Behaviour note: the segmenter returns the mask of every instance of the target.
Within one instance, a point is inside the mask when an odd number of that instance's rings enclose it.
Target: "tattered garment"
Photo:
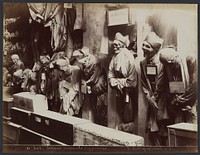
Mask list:
[[[50,26],[52,34],[51,44],[54,52],[55,51],[64,50],[65,45],[67,36],[66,37],[67,29],[66,15],[64,11],[63,4],[59,3],[27,3],[31,16],[33,20],[38,21],[38,19],[41,19],[43,22],[45,27],[46,26]]]
[[[79,3],[77,3],[76,5],[75,3],[76,9],[76,19],[74,25],[74,30],[81,29],[82,29],[83,15],[83,4]]]
[[[13,67],[12,67],[14,72],[20,70],[20,69],[23,70],[25,69],[24,63],[20,60],[18,62],[13,65]]]
[[[70,82],[64,80],[59,83],[59,87],[60,97],[62,99],[62,103],[60,109],[60,113],[63,113],[69,115],[73,115],[78,114],[80,110],[81,104],[79,100],[79,87],[80,89],[79,80],[80,76],[79,75],[80,72],[79,69],[74,69],[73,68],[72,73],[69,78],[71,79]]]
[[[128,49],[124,48],[125,49],[121,49],[121,51],[117,54],[114,55],[110,63],[109,68],[108,78],[111,85],[111,87],[113,82],[114,84],[116,80],[117,82],[117,84],[121,89],[125,87],[136,87],[137,83],[137,75],[135,65],[135,61],[133,56]]]
[[[166,101],[167,93],[166,95],[167,89],[167,85],[163,75],[163,66],[160,62],[158,56],[155,56],[153,60],[152,60],[155,66],[156,64],[157,68],[157,74],[155,77],[155,89],[153,90],[151,82],[146,72],[147,72],[146,66],[148,65],[147,58],[140,62],[141,74],[141,78],[142,88],[144,92],[144,94],[148,102],[151,102],[149,101],[151,98],[155,98],[158,108],[156,111],[152,106],[149,105],[147,117],[148,117],[147,127],[152,132],[159,131],[158,125],[158,121],[161,120],[168,119],[169,117],[167,111],[167,99]]]
[[[80,105],[78,103],[78,84],[74,85],[73,87],[69,88],[69,90],[63,97],[63,108],[66,114],[68,115],[72,115],[77,114],[79,113]]]
[[[119,52],[114,55],[110,63],[109,68],[108,78],[109,82],[112,87],[117,88],[118,91],[121,91],[121,93],[117,95],[117,105],[120,110],[118,112],[120,113],[121,121],[124,123],[128,123],[133,122],[133,102],[132,97],[130,94],[131,91],[132,93],[132,89],[136,87],[137,83],[137,75],[135,65],[135,61],[133,56],[128,49],[124,48],[121,48]],[[126,104],[125,102],[125,97],[128,96],[129,99]],[[130,92],[127,91],[129,90]]]
[[[66,20],[67,16],[66,18],[66,13],[60,11],[54,18],[52,21],[50,28],[51,28],[52,36],[51,41],[51,45],[53,49],[53,51],[59,51],[64,50],[65,44],[66,46],[67,34],[67,29],[66,24],[67,26]]]
[[[197,102],[197,78],[196,59],[193,57],[188,57],[187,59],[183,57],[179,57],[181,58],[180,64],[166,64],[165,68],[166,68],[168,80],[171,81],[181,81],[184,83],[185,89],[185,93],[181,93],[171,94],[171,101],[172,109],[175,115],[175,123],[186,122],[193,123],[195,120],[197,116],[197,112],[196,108]],[[177,102],[177,107],[176,105]]]
[[[104,93],[107,89],[107,82],[105,73],[101,63],[100,64],[98,58],[91,54],[90,54],[86,60],[85,64],[83,66],[83,73],[82,77],[87,83],[89,85],[92,87],[92,93],[99,94]]]

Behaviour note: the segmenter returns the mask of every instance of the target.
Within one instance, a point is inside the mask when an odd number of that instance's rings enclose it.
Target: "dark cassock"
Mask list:
[[[107,80],[106,73],[101,63],[102,63],[98,57],[90,53],[88,47],[82,47],[84,48],[74,51],[73,55],[76,59],[77,60],[76,64],[79,66],[81,73],[81,91],[84,95],[84,100],[83,102],[89,101],[92,111],[93,118],[92,122],[102,125],[107,126],[107,104],[106,100],[107,92]]]
[[[119,113],[120,117],[120,121],[117,127],[120,130],[131,133],[134,133],[134,102],[134,89],[137,85],[137,74],[135,66],[135,60],[133,55],[127,48],[130,42],[128,36],[124,36],[120,33],[119,32],[115,34],[115,39],[113,43],[114,54],[109,65],[108,80],[111,87],[117,91],[116,95],[117,99],[116,98],[117,113]],[[138,96],[136,95],[135,95],[136,98]]]
[[[164,65],[166,75],[168,84],[169,94],[168,101],[170,105],[169,109],[170,115],[170,120],[174,123],[186,122],[191,123],[195,123],[197,120],[197,68],[196,59],[194,56],[190,55],[184,56],[186,55],[181,55],[181,53],[172,48],[166,48],[161,50],[160,56],[160,60]]]
[[[163,69],[163,65],[159,60],[159,50],[162,44],[163,40],[153,32],[150,32],[147,36],[145,40],[143,42],[142,48],[144,52],[145,59],[140,62],[141,74],[141,80],[143,91],[147,100],[148,107],[147,114],[147,132],[148,130],[150,140],[152,144],[158,146],[162,145],[166,145],[167,133],[167,127],[169,118],[167,110],[168,104],[167,106],[167,101],[166,94],[167,86],[165,83],[165,79]]]

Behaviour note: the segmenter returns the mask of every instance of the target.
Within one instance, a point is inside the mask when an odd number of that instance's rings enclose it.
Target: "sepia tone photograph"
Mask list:
[[[105,152],[152,153],[156,152],[173,153],[198,153],[198,44],[198,4],[132,3],[47,3],[3,2],[3,44],[2,87],[3,91],[2,112],[2,140],[4,153],[35,152],[61,152],[65,153],[76,152]]]

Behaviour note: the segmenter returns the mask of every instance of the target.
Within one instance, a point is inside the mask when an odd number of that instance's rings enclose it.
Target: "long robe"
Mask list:
[[[133,54],[128,50],[128,49],[124,48],[114,54],[111,60],[109,67],[108,78],[109,84],[110,84],[112,88],[117,89],[117,100],[116,104],[117,108],[116,113],[119,113],[120,116],[117,128],[120,130],[126,131],[123,128],[124,124],[122,123],[128,124],[132,123],[133,125],[134,119],[134,98],[138,95],[133,93],[134,89],[137,85],[137,74],[135,66],[135,62]],[[129,132],[133,133],[132,125],[128,126],[131,127],[125,132]]]
[[[152,61],[153,63],[153,64],[157,66],[157,75],[155,75],[155,88],[153,89],[149,78],[146,72],[148,72],[147,71],[146,67],[148,63],[146,58],[140,62],[141,72],[141,80],[142,86],[147,102],[151,102],[149,101],[151,98],[155,98],[157,103],[158,108],[157,110],[155,109],[148,103],[148,111],[147,118],[148,116],[147,128],[150,129],[151,132],[154,132],[159,131],[158,121],[165,120],[163,119],[168,119],[167,104],[167,85],[165,84],[163,66],[159,60],[159,58],[157,54]]]
[[[81,75],[81,79],[87,82],[87,86],[90,86],[91,88],[91,94],[87,93],[84,95],[85,99],[84,102],[88,101],[86,100],[88,99],[90,103],[90,107],[92,114],[95,117],[90,119],[96,123],[102,125],[107,126],[107,104],[106,100],[107,92],[107,80],[106,73],[103,67],[102,68],[102,63],[97,57],[90,53],[86,60],[86,63],[80,66],[82,72]]]
[[[80,85],[80,71],[79,67],[75,66],[70,66],[71,68],[71,75],[70,75],[64,80],[59,83],[59,87],[60,97],[63,101],[62,105],[61,103],[60,113],[63,113],[68,115],[72,115],[80,117],[82,116],[79,116],[81,112],[81,108],[82,104],[79,99]]]
[[[109,83],[113,82],[112,81],[117,79],[118,81],[117,86],[118,84],[121,88],[128,87],[136,87],[137,83],[137,75],[136,71],[134,58],[130,51],[125,48],[122,51],[117,54],[114,55],[111,60],[109,67],[109,71],[108,75]]]
[[[165,69],[167,74],[168,79],[167,80],[168,82],[177,81],[183,82],[185,87],[185,93],[172,93],[171,92],[169,101],[171,105],[170,108],[171,116],[171,120],[173,120],[175,124],[176,123],[184,122],[193,123],[197,121],[197,67],[196,60],[194,57],[190,56],[186,57],[186,58],[178,56],[181,60],[179,65],[170,64],[166,63],[165,65]],[[184,78],[187,77],[189,78]]]

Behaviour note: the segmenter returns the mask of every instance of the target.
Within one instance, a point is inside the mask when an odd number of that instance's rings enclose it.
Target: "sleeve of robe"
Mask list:
[[[124,57],[128,59],[127,64],[127,73],[125,74],[124,75],[125,78],[122,78],[118,79],[119,83],[123,89],[123,87],[136,87],[137,83],[137,74],[135,66],[135,62],[134,57],[130,54],[131,55],[127,55],[127,57]]]
[[[112,87],[112,82],[115,81],[116,81],[117,85],[117,87],[121,88],[121,89],[125,87],[136,87],[137,83],[137,74],[135,66],[135,61],[133,55],[127,50],[124,51],[120,53],[116,56],[113,57],[110,63],[109,68],[108,79],[109,77],[109,82],[111,85]],[[121,75],[122,73],[123,77],[116,77],[115,73],[113,72],[118,71]]]
[[[160,95],[168,95],[168,83],[166,82],[167,80],[167,78],[165,70],[163,65],[161,63],[161,68],[159,73],[157,79],[156,89],[154,93],[154,98],[155,96],[156,100],[162,96]]]
[[[70,67],[71,69],[72,74],[71,77],[71,87],[69,89],[68,93],[66,93],[63,99],[63,108],[65,112],[69,113],[71,114],[69,115],[73,115],[75,113],[77,114],[78,113],[81,106],[80,102],[78,98],[78,94],[80,90],[79,91],[80,85],[79,86],[80,82],[79,84],[80,76],[80,68],[77,66],[72,66]],[[74,112],[74,113],[72,111],[70,112],[70,108],[72,108]]]
[[[116,78],[114,72],[114,64],[113,66],[114,62],[114,55],[111,60],[109,65],[108,78],[109,83],[111,83],[112,80]]]
[[[149,102],[147,103],[151,104],[155,104],[153,105],[157,106],[155,102],[157,102],[157,97],[158,96],[154,95],[158,93],[156,91],[153,93],[150,87],[150,84],[148,83],[144,68],[144,63],[143,65],[144,60],[140,62],[141,74],[141,82],[143,91],[146,98]]]
[[[98,63],[96,58],[93,56],[92,55],[89,61],[86,66],[85,65],[88,74],[91,74],[90,78],[89,79],[88,81],[87,79],[87,83],[93,85],[97,83],[101,73],[101,68],[100,63]]]
[[[189,105],[192,106],[194,105],[196,100],[197,100],[197,75],[196,64],[196,60],[195,60],[191,58],[187,60],[187,62],[189,73],[190,74],[189,77],[190,77],[189,84],[188,88],[187,88],[185,93],[179,96],[181,98],[177,101],[183,106]]]

